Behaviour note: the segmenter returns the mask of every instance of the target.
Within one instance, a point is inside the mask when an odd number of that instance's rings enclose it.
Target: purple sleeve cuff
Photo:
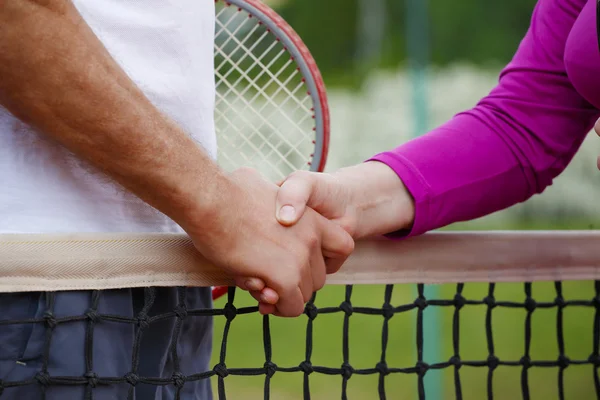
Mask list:
[[[389,233],[384,236],[395,239],[401,239],[420,235],[432,229],[428,224],[432,219],[430,216],[430,188],[424,178],[412,163],[401,155],[391,152],[383,152],[374,156],[366,161],[376,161],[381,162],[387,165],[395,171],[415,201],[415,215],[413,223],[410,228]]]
[[[598,64],[596,36],[580,34],[587,40],[570,43],[567,50],[567,42],[573,29],[587,29],[595,19],[594,8],[586,0],[550,0],[537,2],[532,18],[531,26],[510,63],[503,69],[497,86],[473,108],[458,114],[444,124],[426,134],[368,159],[384,163],[396,172],[415,201],[415,216],[412,228],[385,235],[396,239],[414,236],[461,221],[472,220],[509,207],[543,191],[567,166],[600,115],[598,109],[590,104],[573,85],[579,81],[578,89],[592,88],[589,66],[582,70],[581,60]],[[587,23],[576,24],[580,12]],[[571,69],[568,74],[565,63],[570,61]],[[588,97],[596,96],[592,89]]]

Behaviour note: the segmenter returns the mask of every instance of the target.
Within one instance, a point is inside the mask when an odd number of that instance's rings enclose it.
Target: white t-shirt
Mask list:
[[[214,26],[214,0],[72,0],[80,13],[114,58],[157,107],[168,115],[199,142],[212,157],[216,159],[216,141],[213,118],[215,93],[213,64]],[[170,219],[108,180],[105,176],[58,145],[20,121],[0,106],[0,233],[105,232],[182,232],[180,228]]]

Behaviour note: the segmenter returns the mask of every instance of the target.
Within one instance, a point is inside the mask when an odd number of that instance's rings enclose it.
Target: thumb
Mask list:
[[[282,225],[289,226],[294,225],[303,215],[317,185],[317,181],[311,172],[297,172],[292,174],[281,183],[277,193],[276,204],[276,218]]]

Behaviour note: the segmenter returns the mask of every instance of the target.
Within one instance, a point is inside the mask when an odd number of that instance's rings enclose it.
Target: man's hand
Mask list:
[[[186,230],[201,253],[210,260],[232,274],[241,288],[251,289],[246,281],[250,278],[262,280],[268,288],[276,292],[279,298],[274,310],[262,303],[261,308],[262,313],[273,311],[278,316],[299,316],[303,311],[305,302],[309,300],[313,292],[324,286],[326,274],[336,272],[352,251],[355,244],[350,235],[336,224],[319,215],[311,209],[306,209],[303,216],[294,227],[281,226],[273,216],[278,186],[266,181],[251,169],[239,169],[231,175],[232,186],[223,189],[227,194],[227,201],[222,203],[215,214],[199,218],[196,225],[187,225]]]
[[[288,226],[294,225],[309,207],[341,226],[356,239],[364,237],[389,233],[401,229],[406,229],[411,226],[414,218],[414,201],[395,172],[386,165],[378,162],[368,162],[355,166],[342,169],[332,174],[304,172],[295,172],[280,183],[280,189],[277,195],[276,215],[281,224]]]

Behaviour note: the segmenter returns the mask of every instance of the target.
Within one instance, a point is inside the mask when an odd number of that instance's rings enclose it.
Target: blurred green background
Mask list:
[[[445,121],[456,113],[472,106],[495,85],[501,68],[509,61],[528,27],[535,0],[507,0],[500,2],[476,0],[417,0],[426,3],[426,25],[408,15],[415,10],[415,0],[275,0],[267,2],[287,20],[307,44],[322,72],[328,89],[332,118],[332,134],[327,171],[357,163],[380,151],[389,149]],[[478,220],[454,225],[444,229],[593,229],[597,224],[597,200],[600,196],[596,158],[600,149],[594,136],[590,135],[569,167],[543,194],[512,208]],[[229,340],[226,363],[228,367],[261,367],[264,362],[261,316],[255,314],[237,317],[233,322]],[[383,317],[354,315],[350,319],[350,362],[356,368],[373,368],[380,358]],[[525,309],[494,309],[493,325],[497,356],[502,360],[518,361],[524,355]],[[280,366],[297,366],[304,358],[306,323],[304,316],[295,320],[271,318],[273,341],[273,361]],[[313,364],[337,368],[342,364],[342,313],[320,316],[315,319]],[[416,310],[396,315],[391,321],[387,360],[390,367],[412,367],[416,361]],[[564,330],[567,354],[571,359],[586,360],[593,350],[593,308],[572,306],[565,309]],[[467,306],[460,313],[460,353],[464,360],[484,360],[488,356],[485,333],[485,306]],[[557,360],[558,354],[555,308],[534,311],[531,355],[533,360]],[[452,355],[452,306],[436,312],[430,306],[425,314],[435,313],[438,346],[426,341],[425,359],[428,363],[447,361]],[[584,400],[596,398],[592,366],[570,366],[565,372],[566,399]],[[558,368],[533,368],[529,371],[531,400],[558,400]],[[494,400],[521,399],[521,367],[499,367],[494,376]],[[262,399],[264,377],[230,377],[225,380],[229,399]],[[486,399],[487,368],[463,367],[460,372],[464,399]],[[444,370],[428,372],[427,398],[431,400],[455,399],[453,368]],[[276,373],[272,381],[272,399],[302,399],[302,375],[298,373]],[[417,399],[417,376],[396,374],[386,377],[387,399]],[[310,376],[312,399],[341,399],[341,377],[316,374]],[[353,376],[349,383],[349,399],[376,399],[378,376]],[[384,286],[355,286],[352,298],[354,306],[382,307],[384,299]],[[593,299],[595,290],[592,282],[565,282],[564,299]],[[317,307],[338,306],[344,299],[344,287],[326,287],[317,296]],[[496,291],[496,300],[525,301],[523,284],[498,284]],[[410,303],[416,298],[415,285],[399,285],[394,288],[393,306]],[[542,282],[533,284],[533,296],[538,301],[553,301],[557,294],[552,283]],[[487,284],[466,284],[464,297],[480,301],[487,293]],[[224,318],[215,320],[215,349],[213,365],[217,363]],[[440,285],[435,292],[436,298],[453,298],[456,285]],[[237,292],[236,307],[255,304],[245,293]],[[214,307],[222,307],[226,302],[221,298]]]
[[[286,0],[269,2],[301,36],[315,58],[329,86],[347,84],[343,77],[352,82],[360,81],[375,68],[386,68],[392,70],[406,66],[408,58],[406,31],[409,24],[410,0],[326,0]],[[510,59],[528,26],[535,0],[508,0],[500,2],[489,2],[478,0],[463,0],[459,2],[440,0],[425,0],[421,2],[428,5],[429,54],[432,66],[445,67],[458,62],[485,67],[492,65],[499,66]]]

